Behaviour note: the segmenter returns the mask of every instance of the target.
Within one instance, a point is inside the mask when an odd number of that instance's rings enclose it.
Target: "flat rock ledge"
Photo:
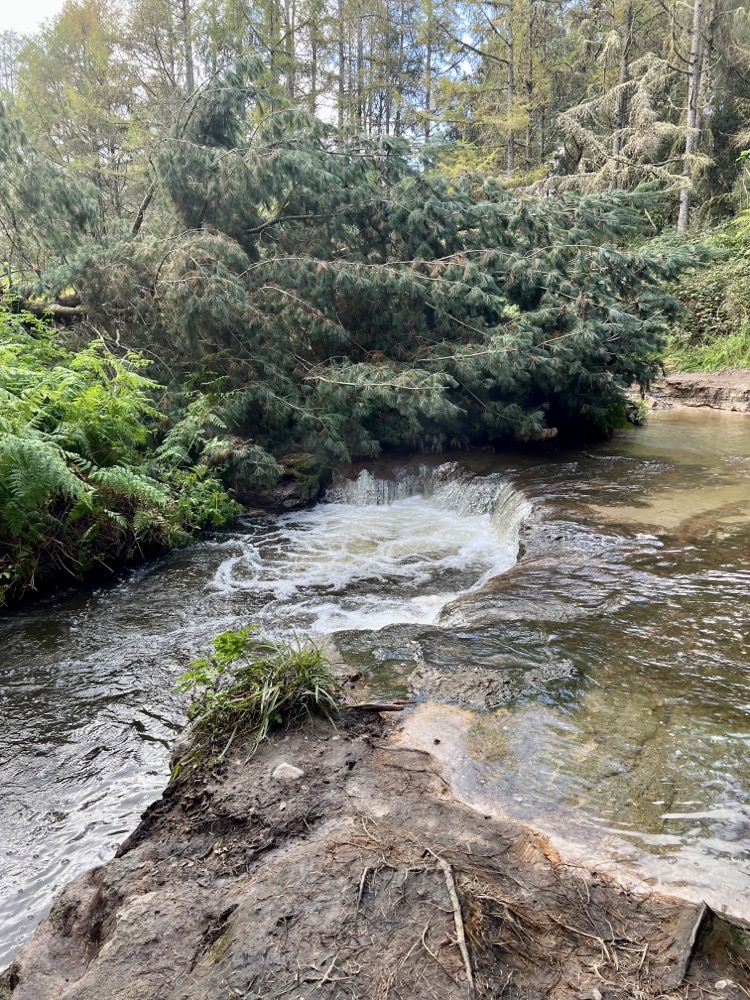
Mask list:
[[[478,814],[455,800],[434,758],[392,739],[396,725],[377,716],[356,723],[310,722],[263,745],[250,760],[239,745],[216,773],[184,773],[149,810],[113,860],[72,883],[0,979],[1,1000],[319,1000],[412,1000],[434,998],[645,1000],[687,998],[747,1000],[748,969],[747,932],[692,904],[656,896],[635,895],[612,880],[562,860],[546,840],[517,823]],[[282,763],[304,772],[291,782],[277,779]]]
[[[750,369],[736,369],[714,373],[675,373],[654,381],[646,397],[648,405],[654,409],[669,409],[679,407],[699,407],[741,412],[750,412]]]

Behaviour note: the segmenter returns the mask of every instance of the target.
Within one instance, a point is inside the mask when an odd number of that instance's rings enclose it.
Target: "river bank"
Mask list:
[[[1,1000],[218,1000],[292,997],[403,998],[452,997],[595,998],[718,997],[741,1000],[748,995],[748,936],[699,906],[655,896],[636,895],[610,879],[565,862],[545,839],[516,822],[478,814],[453,798],[437,760],[396,740],[398,723],[350,711],[336,726],[316,720],[274,737],[249,762],[241,744],[215,773],[194,772],[171,785],[110,862],[72,883],[0,980]]]
[[[657,410],[684,407],[715,409],[746,413],[750,411],[750,369],[734,369],[717,372],[674,372],[654,381],[645,396],[648,407]]]

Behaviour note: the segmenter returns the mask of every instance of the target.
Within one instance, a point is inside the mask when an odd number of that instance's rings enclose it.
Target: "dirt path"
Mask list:
[[[267,744],[249,762],[239,746],[217,774],[184,777],[153,806],[113,861],[71,884],[0,981],[2,1000],[325,1000],[420,1000],[430,998],[649,1000],[672,998],[744,1000],[750,995],[748,935],[689,903],[631,894],[618,884],[560,859],[546,841],[519,824],[486,817],[455,801],[433,756],[390,741],[395,722],[370,716],[355,724],[310,723]]]
[[[750,412],[750,370],[743,369],[712,373],[674,373],[653,382],[646,398],[652,409],[668,409],[676,407],[703,407],[742,412]]]

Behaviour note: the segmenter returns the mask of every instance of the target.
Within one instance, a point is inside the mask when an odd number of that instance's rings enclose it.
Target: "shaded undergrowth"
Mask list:
[[[0,606],[33,591],[83,578],[98,570],[112,570],[163,552],[188,540],[199,529],[224,525],[234,518],[239,509],[210,469],[188,460],[176,461],[158,443],[166,419],[154,403],[162,388],[144,375],[145,360],[135,353],[116,354],[100,339],[79,350],[69,350],[51,326],[27,314],[9,312],[0,307]]]

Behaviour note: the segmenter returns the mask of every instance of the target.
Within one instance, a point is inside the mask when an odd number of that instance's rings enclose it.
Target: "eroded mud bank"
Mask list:
[[[648,404],[654,409],[669,409],[677,407],[686,407],[715,409],[739,412],[750,412],[750,370],[738,369],[712,373],[700,372],[691,373],[687,372],[673,373],[653,383],[646,397]]]
[[[686,902],[634,895],[613,881],[562,860],[546,840],[517,823],[484,816],[455,801],[434,757],[392,740],[397,723],[350,713],[337,727],[317,721],[276,737],[250,760],[239,746],[218,773],[184,776],[152,807],[114,860],[70,884],[0,982],[2,1000],[215,1000],[275,998],[459,998],[476,997],[570,998],[747,997],[748,969],[747,933]],[[304,772],[294,777],[276,770],[284,762]]]

